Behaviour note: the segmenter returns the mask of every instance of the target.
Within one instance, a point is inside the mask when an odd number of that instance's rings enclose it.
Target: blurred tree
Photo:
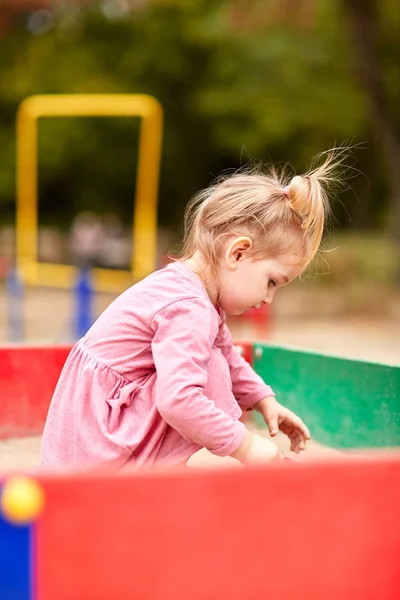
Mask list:
[[[11,30],[5,31],[0,39],[0,211],[11,219],[14,195],[15,112],[23,98],[33,93],[56,93],[145,92],[155,95],[164,105],[166,124],[160,195],[160,220],[163,225],[177,227],[188,198],[223,169],[240,166],[250,156],[278,161],[289,160],[301,170],[314,154],[344,140],[355,142],[370,140],[372,127],[363,90],[353,75],[351,60],[354,52],[343,31],[344,14],[337,0],[266,0],[156,0],[150,1],[93,0],[92,4],[58,2],[42,21],[33,10],[18,13]],[[97,208],[100,212],[114,210],[128,220],[131,215],[137,153],[137,123],[128,119],[50,119],[40,125],[40,205],[42,221],[68,223],[79,209]],[[370,227],[387,219],[387,183],[375,161],[362,158],[361,170],[366,170],[372,187],[365,186],[362,176],[354,181],[360,202],[353,193],[343,198],[355,226]],[[399,90],[400,77],[389,60],[382,61],[382,75],[390,89]],[[395,0],[385,0],[386,11],[382,16],[382,28],[390,27]],[[387,36],[382,54],[398,53],[395,40]],[[349,225],[345,211],[337,204],[336,216],[343,225]],[[372,151],[379,156],[381,149],[377,144]]]
[[[391,228],[392,234],[400,253],[400,129],[398,106],[400,98],[398,93],[394,103],[392,103],[391,92],[387,87],[393,85],[379,58],[379,46],[383,45],[381,41],[383,26],[385,39],[394,34],[393,49],[398,45],[398,40],[400,17],[394,20],[397,26],[394,31],[386,24],[382,24],[382,15],[375,0],[345,0],[343,1],[354,43],[354,58],[359,78],[367,96],[373,133],[381,147],[388,174],[389,194],[392,207],[391,212]],[[392,10],[389,15],[393,17],[399,14],[399,6],[397,1],[391,3]],[[396,59],[400,59],[398,50]],[[397,70],[400,62],[396,62]],[[394,111],[397,106],[397,115]],[[397,93],[399,88],[397,80]]]

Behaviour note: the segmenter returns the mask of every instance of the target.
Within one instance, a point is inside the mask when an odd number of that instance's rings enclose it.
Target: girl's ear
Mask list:
[[[247,236],[241,236],[233,239],[229,244],[226,250],[225,256],[225,260],[227,265],[229,269],[234,270],[237,266],[240,261],[248,254],[253,245],[251,238]]]

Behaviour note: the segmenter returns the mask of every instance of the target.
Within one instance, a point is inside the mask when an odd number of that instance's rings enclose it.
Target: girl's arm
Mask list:
[[[223,322],[220,327],[217,342],[229,365],[233,388],[234,395],[242,409],[252,409],[257,403],[266,398],[275,395],[270,386],[266,385],[260,376],[258,376],[252,368],[239,353],[238,349],[234,346],[231,334],[225,322]]]
[[[250,366],[241,356],[238,350],[234,347],[231,334],[226,324],[222,323],[218,338],[218,342],[230,368],[234,394],[241,407],[245,409],[253,408],[262,414],[272,436],[276,435],[279,429],[291,439],[291,450],[297,453],[305,449],[306,443],[310,438],[310,433],[307,427],[299,417],[275,400],[274,393],[253,370]]]
[[[211,350],[215,337],[215,326],[208,306],[202,298],[192,298],[172,303],[158,312],[153,318],[152,325],[154,336],[152,343],[152,353],[157,374],[156,387],[156,406],[164,420],[186,439],[208,449],[216,455],[223,456],[234,454],[245,441],[246,431],[245,426],[237,419],[233,418],[217,407],[214,401],[205,395],[204,390],[208,376],[207,367]]]

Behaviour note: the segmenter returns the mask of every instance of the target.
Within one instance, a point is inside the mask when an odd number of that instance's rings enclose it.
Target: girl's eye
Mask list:
[[[269,285],[273,285],[272,286],[276,287],[277,284],[276,283],[274,280],[270,279],[269,281]]]

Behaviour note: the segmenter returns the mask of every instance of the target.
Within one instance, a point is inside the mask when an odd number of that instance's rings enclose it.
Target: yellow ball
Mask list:
[[[43,511],[45,499],[43,490],[37,481],[29,477],[23,476],[16,476],[11,478],[4,484],[1,499],[1,506],[3,514],[7,519],[13,523],[20,524],[26,524],[35,520]]]

